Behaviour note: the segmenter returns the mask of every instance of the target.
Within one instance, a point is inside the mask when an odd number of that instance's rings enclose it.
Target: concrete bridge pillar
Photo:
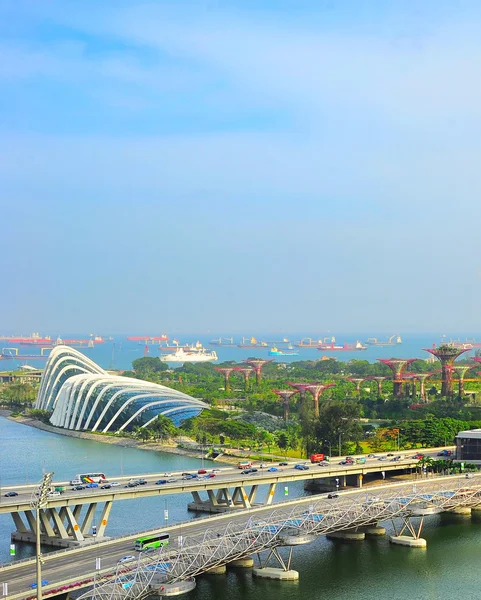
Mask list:
[[[254,566],[254,559],[251,557],[244,557],[246,558],[242,558],[234,560],[229,563],[228,564],[229,567],[238,568],[250,568]]]
[[[472,508],[470,507],[464,506],[461,506],[454,508],[449,511],[450,512],[457,515],[470,516],[471,514]]]

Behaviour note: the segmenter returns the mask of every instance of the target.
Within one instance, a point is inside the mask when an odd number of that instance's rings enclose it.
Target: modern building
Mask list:
[[[74,430],[86,430],[104,432],[131,431],[137,427],[146,427],[161,414],[167,416],[177,425],[187,418],[197,416],[203,409],[208,408],[207,404],[188,395],[165,386],[133,378],[109,374],[83,354],[68,346],[56,346],[51,352],[41,379],[35,408],[52,411],[50,421],[53,425]]]
[[[474,430],[460,431],[456,437],[456,459],[459,461],[464,461],[476,464],[481,464],[481,429],[472,429]]]

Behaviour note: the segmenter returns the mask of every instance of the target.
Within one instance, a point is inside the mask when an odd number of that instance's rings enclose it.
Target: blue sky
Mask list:
[[[480,331],[479,304],[481,281],[479,227],[481,219],[481,8],[477,2],[332,1],[154,2],[93,1],[37,3],[5,0],[0,7],[0,106],[2,242],[0,265],[5,285],[0,298],[1,330],[57,332],[68,331],[340,331]]]

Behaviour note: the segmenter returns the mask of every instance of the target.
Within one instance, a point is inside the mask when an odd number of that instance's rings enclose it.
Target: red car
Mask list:
[[[204,469],[202,468],[198,470],[198,474],[205,474],[208,472]]]
[[[424,459],[424,454],[420,453],[418,453],[413,456],[414,459],[421,460],[423,457]]]

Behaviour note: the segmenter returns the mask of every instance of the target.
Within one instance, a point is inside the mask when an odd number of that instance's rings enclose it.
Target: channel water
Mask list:
[[[427,519],[423,534],[427,542],[427,549],[413,549],[389,545],[388,537],[350,544],[327,541],[323,536],[314,543],[294,549],[292,567],[301,573],[298,582],[281,582],[254,579],[250,570],[232,569],[225,575],[199,577],[196,590],[185,596],[186,600],[258,600],[323,600],[370,600],[374,599],[405,600],[478,600],[481,596],[481,518],[440,515]],[[54,471],[57,479],[66,480],[83,471],[103,471],[112,479],[120,475],[199,468],[201,460],[176,455],[126,448],[44,432],[0,417],[0,488],[15,484],[40,481],[43,469]],[[197,517],[185,509],[191,495],[175,495],[170,497],[150,498],[115,503],[111,514],[108,533],[113,536]],[[13,522],[8,514],[0,517],[0,564],[10,562],[9,545]],[[18,545],[15,560],[31,555],[33,550],[29,545]],[[305,495],[301,483],[289,484],[289,496]],[[275,501],[284,499],[284,489],[279,489]],[[168,521],[164,519],[164,510],[168,510]]]

